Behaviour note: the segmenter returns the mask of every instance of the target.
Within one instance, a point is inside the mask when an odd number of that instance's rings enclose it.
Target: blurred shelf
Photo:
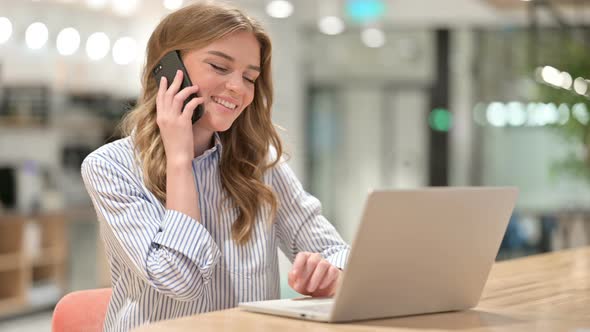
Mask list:
[[[8,271],[17,269],[22,267],[23,265],[23,259],[21,254],[19,253],[11,253],[7,254],[0,254],[0,271]]]
[[[13,298],[0,299],[0,317],[5,317],[16,314],[21,313],[25,307],[25,299],[21,297],[11,297]]]
[[[21,216],[17,214],[5,215],[0,215],[0,317],[25,313],[34,309],[54,305],[65,292],[65,273],[67,269],[67,253],[66,218],[63,212],[30,216]]]
[[[47,247],[40,250],[44,253],[40,256],[32,259],[32,263],[33,267],[52,265],[61,264],[65,262],[66,258],[66,253],[63,251],[64,247],[57,245],[51,247]]]

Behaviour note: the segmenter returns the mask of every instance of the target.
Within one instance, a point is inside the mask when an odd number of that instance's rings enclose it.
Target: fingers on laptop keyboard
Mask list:
[[[292,271],[294,273],[295,277],[299,277],[300,273],[303,271],[308,259],[311,254],[312,253],[306,252],[302,252],[298,253],[295,259],[293,264]]]
[[[326,260],[318,253],[301,252],[296,256],[293,267],[288,276],[289,285],[297,292],[305,295],[320,296],[332,296],[335,290],[335,284],[341,272]]]
[[[318,287],[322,282],[327,275],[328,270],[329,271],[331,264],[325,260],[320,260],[316,265],[314,270],[309,279],[309,281],[307,284],[307,291],[311,293],[315,292]]]
[[[305,285],[308,285],[310,280],[314,273],[318,265],[323,259],[321,255],[316,253],[314,253],[309,256],[305,265],[304,273],[305,274],[301,276],[301,278]]]
[[[340,274],[340,270],[334,266],[330,265],[329,269],[327,271],[325,276],[319,286],[319,289],[325,289],[337,282]]]
[[[289,283],[292,288],[296,291],[302,294],[307,295],[306,287],[309,278],[313,272],[314,267],[312,262],[317,259],[316,255],[321,257],[321,255],[308,252],[300,252],[296,257],[291,271],[289,274]]]

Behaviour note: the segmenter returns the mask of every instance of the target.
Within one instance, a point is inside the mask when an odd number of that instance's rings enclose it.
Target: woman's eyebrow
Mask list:
[[[207,53],[221,57],[233,62],[235,61],[235,59],[229,55],[225,53],[218,51],[211,50],[213,51],[208,51]],[[248,64],[248,68],[261,72],[261,68],[259,66],[249,65]]]

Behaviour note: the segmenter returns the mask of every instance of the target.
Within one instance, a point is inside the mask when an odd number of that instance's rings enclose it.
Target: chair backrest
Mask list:
[[[102,331],[104,321],[112,291],[111,287],[110,288],[96,289],[77,291],[67,294],[58,302],[53,312],[52,325],[52,332],[86,331],[89,332],[97,331],[98,332]]]

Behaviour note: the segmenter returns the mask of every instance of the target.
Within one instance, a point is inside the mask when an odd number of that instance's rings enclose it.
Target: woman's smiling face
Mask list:
[[[193,84],[199,87],[198,94],[205,99],[203,104],[205,112],[202,117],[195,125],[200,129],[213,132],[222,132],[228,130],[241,113],[253,100],[255,92],[255,86],[254,82],[260,74],[260,44],[252,32],[241,31],[231,34],[200,49],[188,51],[183,57],[183,61]]]

